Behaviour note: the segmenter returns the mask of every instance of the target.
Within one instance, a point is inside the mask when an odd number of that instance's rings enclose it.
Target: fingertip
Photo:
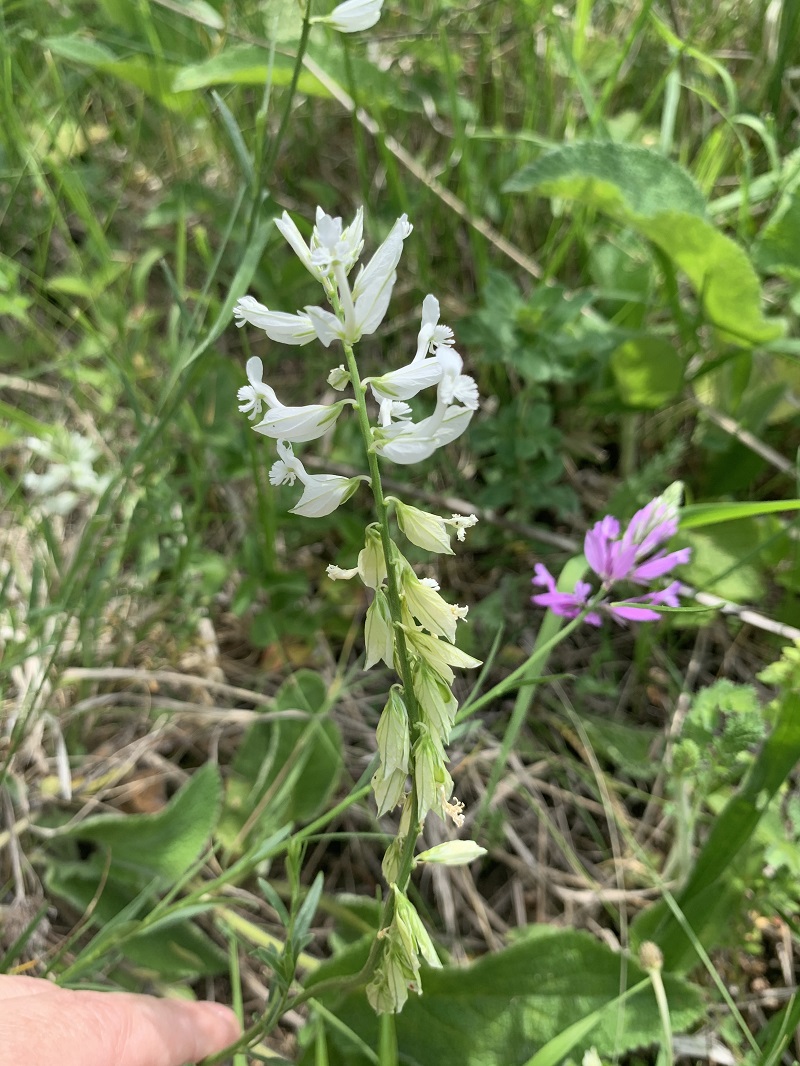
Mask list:
[[[232,1009],[220,1003],[208,1002],[201,1002],[196,1005],[203,1013],[207,1019],[208,1033],[208,1039],[218,1041],[218,1047],[214,1048],[215,1052],[234,1042],[241,1036],[242,1028],[239,1019]]]

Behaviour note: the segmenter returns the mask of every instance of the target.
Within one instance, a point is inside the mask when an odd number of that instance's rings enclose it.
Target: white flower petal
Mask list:
[[[355,492],[361,480],[369,480],[362,475],[354,478],[346,478],[338,475],[322,474],[320,475],[306,475],[304,482],[304,490],[298,503],[290,509],[290,513],[313,518],[326,516],[335,510]]]
[[[370,28],[376,24],[380,17],[383,0],[347,0],[335,7],[329,16],[311,21],[324,21],[340,32],[350,33]]]
[[[307,315],[271,311],[251,296],[244,296],[238,301],[233,310],[237,326],[242,326],[246,321],[261,329],[274,341],[294,345],[304,345],[315,339],[316,333]]]
[[[413,362],[404,367],[376,378],[368,379],[374,395],[379,401],[386,398],[406,400],[414,397],[423,389],[438,383],[442,374],[442,364],[436,359],[426,359],[418,362]]]
[[[296,225],[287,212],[284,212],[280,219],[275,219],[275,225],[303,263],[308,271],[318,280],[322,281],[322,275],[312,262],[310,249]]]
[[[269,411],[262,422],[253,427],[257,432],[274,439],[296,443],[317,439],[334,425],[344,405],[353,401],[341,401],[332,405],[310,405],[298,407],[276,407]]]
[[[306,314],[316,335],[326,348],[336,339],[344,340],[346,335],[343,323],[332,313],[322,308],[314,306],[305,307]]]
[[[403,241],[410,236],[413,227],[409,221],[409,216],[402,214],[394,225],[389,231],[385,241],[381,245],[355,280],[353,288],[353,300],[357,302],[359,298],[367,292],[373,293],[373,297],[384,289],[388,281],[394,274],[403,252]]]

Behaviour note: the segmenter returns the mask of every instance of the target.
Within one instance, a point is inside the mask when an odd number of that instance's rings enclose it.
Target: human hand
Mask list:
[[[0,1066],[181,1066],[217,1052],[237,1039],[241,1031],[237,1018],[230,1009],[220,1004],[159,999],[145,995],[64,990],[46,980],[21,976],[0,975]]]

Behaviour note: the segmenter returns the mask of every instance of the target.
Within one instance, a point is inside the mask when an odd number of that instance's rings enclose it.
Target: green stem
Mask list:
[[[413,686],[412,668],[407,644],[402,626],[402,608],[400,586],[389,523],[388,506],[383,491],[378,459],[374,449],[364,386],[361,380],[352,346],[343,342],[344,351],[355,399],[360,429],[365,448],[387,572],[387,596],[394,629],[394,634],[398,665],[411,727],[417,724],[421,717]],[[410,877],[416,840],[413,828],[417,823],[418,806],[416,788],[412,774],[412,807],[410,823],[412,829],[406,837],[401,855],[397,886],[404,891]]]

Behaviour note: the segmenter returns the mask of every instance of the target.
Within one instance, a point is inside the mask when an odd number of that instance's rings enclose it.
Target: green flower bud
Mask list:
[[[419,579],[407,563],[402,567],[401,578],[401,586],[408,607],[419,624],[433,634],[444,637],[452,643],[455,641],[457,621],[466,617],[468,608],[449,604],[439,595],[437,583],[428,579]]]
[[[373,776],[371,784],[375,796],[379,817],[393,809],[404,798],[407,775],[403,770],[395,770],[390,773],[384,773],[382,766]]]
[[[400,686],[394,685],[390,691],[389,698],[380,718],[376,733],[382,768],[386,775],[400,769],[404,775],[408,773],[409,767],[410,747],[409,726],[407,710],[400,693]]]
[[[399,527],[404,534],[411,542],[424,549],[435,553],[454,554],[450,544],[450,536],[444,519],[436,515],[405,504],[395,499],[396,514]]]
[[[365,545],[359,554],[358,561],[358,571],[365,585],[376,590],[380,588],[387,576],[385,559],[379,529],[375,523],[367,527]]]
[[[485,854],[487,850],[470,840],[450,840],[433,847],[416,856],[415,863],[436,863],[451,866],[466,865]]]
[[[421,713],[425,722],[444,744],[448,743],[458,707],[458,702],[447,685],[429,665],[422,660],[418,660],[413,669],[413,687]]]
[[[389,668],[393,666],[394,646],[394,632],[388,600],[384,593],[378,589],[367,611],[365,623],[365,637],[366,653],[365,670],[382,660]]]

